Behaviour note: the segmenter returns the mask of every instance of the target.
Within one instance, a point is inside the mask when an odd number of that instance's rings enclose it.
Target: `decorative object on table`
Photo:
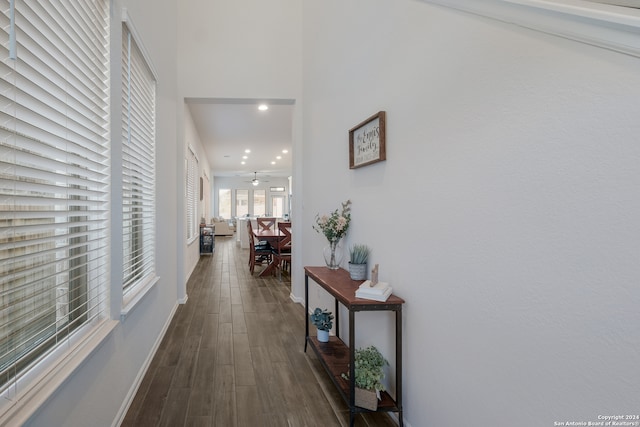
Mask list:
[[[392,293],[392,287],[386,282],[379,282],[372,286],[371,285],[372,280],[367,280],[362,283],[355,293],[355,297],[366,299],[378,301],[385,302]]]
[[[351,218],[350,211],[351,201],[342,202],[342,209],[339,213],[337,208],[330,214],[321,216],[317,214],[315,219],[316,223],[313,227],[317,232],[324,234],[330,244],[325,248],[323,252],[326,264],[329,269],[338,269],[342,260],[342,249],[339,243],[342,238],[347,233]]]
[[[373,267],[371,277],[370,284],[368,284],[372,287],[376,285],[378,282],[378,276],[379,268],[379,264],[375,264],[374,269]]]
[[[349,272],[352,280],[362,280],[366,279],[367,275],[367,268],[368,258],[370,253],[370,249],[367,245],[361,244],[356,244],[350,247],[350,251]]]
[[[317,329],[317,335],[318,341],[323,342],[329,342],[329,332],[333,325],[332,321],[334,317],[331,312],[326,309],[315,308],[314,312],[310,315],[310,319],[312,323]]]
[[[353,128],[349,130],[349,153],[350,169],[353,169],[381,161],[386,160],[386,111],[380,111],[367,119]]]
[[[374,345],[369,347],[356,349],[354,361],[355,369],[355,405],[369,410],[376,411],[381,391],[385,391],[385,387],[381,380],[384,378],[384,367],[388,362],[382,355]],[[348,373],[343,373],[342,378],[349,380]]]

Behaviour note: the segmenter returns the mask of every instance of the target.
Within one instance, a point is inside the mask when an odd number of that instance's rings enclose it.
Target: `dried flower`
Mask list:
[[[331,242],[337,241],[347,233],[351,218],[350,211],[351,201],[348,200],[342,204],[342,211],[339,213],[337,209],[329,215],[325,214],[321,216],[317,213],[316,218],[316,224],[312,227],[318,232],[324,234],[327,239]]]

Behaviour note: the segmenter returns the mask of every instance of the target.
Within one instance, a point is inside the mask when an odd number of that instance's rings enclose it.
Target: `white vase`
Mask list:
[[[323,342],[328,342],[329,340],[329,331],[322,330],[318,329],[317,332],[317,337],[318,341]]]

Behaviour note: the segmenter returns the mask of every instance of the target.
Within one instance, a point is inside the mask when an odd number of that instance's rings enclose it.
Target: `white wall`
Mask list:
[[[178,187],[176,139],[176,117],[183,112],[176,107],[176,43],[174,19],[176,12],[175,1],[135,1],[114,1],[112,29],[114,33],[113,46],[120,46],[121,7],[125,5],[158,73],[157,112],[157,162],[158,182],[157,203],[157,272],[161,280],[129,314],[109,337],[30,420],[26,425],[33,427],[40,426],[44,427],[111,426],[123,414],[127,401],[135,391],[133,387],[145,364],[152,356],[151,351],[176,306],[177,296],[176,283],[178,279],[177,267],[178,251],[177,225]],[[113,95],[114,102],[121,100],[118,86]],[[120,133],[114,133],[113,138],[119,138]]]
[[[640,379],[637,363],[640,350],[639,228],[640,147],[636,141],[640,131],[640,59],[420,2],[405,0],[304,2],[304,139],[302,198],[303,264],[321,266],[324,238],[311,229],[315,214],[334,210],[348,197],[353,201],[352,226],[345,244],[365,243],[373,247],[372,263],[380,263],[380,279],[391,282],[397,295],[405,299],[404,324],[405,419],[413,426],[548,426],[557,421],[596,421],[598,415],[637,413]],[[387,111],[387,161],[355,170],[348,170],[348,129],[379,110]],[[392,361],[390,317],[359,314],[357,345],[377,344]],[[320,291],[312,291],[313,302],[333,307]]]
[[[179,39],[179,73],[181,89],[186,97],[251,98],[269,98],[296,99],[300,96],[301,38],[301,2],[294,0],[272,0],[267,2],[255,0],[181,0],[178,17]]]
[[[199,195],[199,178],[204,177],[204,173],[211,177],[210,168],[207,156],[189,110],[188,106],[184,103],[183,107],[184,111],[184,148],[183,159],[188,157],[188,146],[193,149],[198,159],[198,176],[196,179],[196,191]],[[186,221],[183,227],[185,231],[183,243],[185,247],[184,258],[184,263],[186,274],[183,280],[186,282],[198,263],[200,257],[199,234],[194,240],[188,241],[186,233]],[[197,213],[196,221],[199,223],[204,211],[204,200],[199,200],[198,196]],[[185,217],[186,219],[186,198],[183,197],[184,202],[183,207]],[[186,171],[183,171],[183,178],[182,183],[186,182]]]

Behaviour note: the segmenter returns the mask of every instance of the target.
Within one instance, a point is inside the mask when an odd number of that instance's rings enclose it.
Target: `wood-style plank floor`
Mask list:
[[[179,307],[157,352],[121,425],[125,427],[163,426],[218,427],[349,426],[349,409],[311,350],[304,354],[304,308],[290,300],[290,279],[285,273],[280,281],[274,277],[258,278],[260,267],[251,276],[248,265],[248,250],[237,248],[234,237],[216,237],[214,254],[202,256],[187,285],[188,301]],[[397,425],[386,413],[357,414],[355,426],[388,427]]]

